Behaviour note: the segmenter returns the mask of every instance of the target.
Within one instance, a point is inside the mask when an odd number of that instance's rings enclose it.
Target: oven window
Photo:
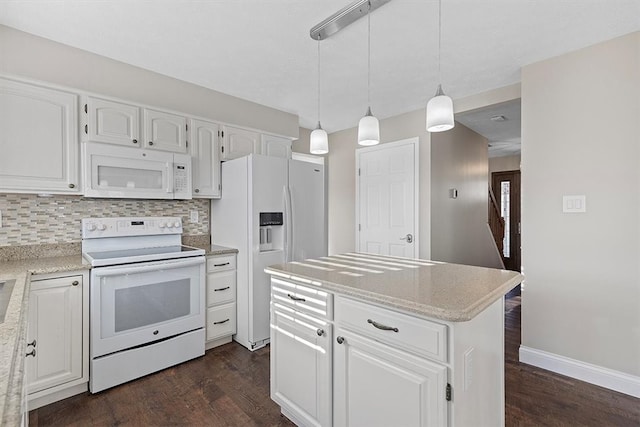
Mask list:
[[[190,311],[190,280],[187,278],[154,284],[124,288],[115,290],[115,333],[160,323],[188,315]]]

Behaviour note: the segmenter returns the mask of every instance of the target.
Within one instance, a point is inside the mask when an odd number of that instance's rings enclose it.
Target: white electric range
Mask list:
[[[90,281],[90,391],[94,393],[199,356],[204,355],[205,329],[205,250],[181,245],[182,227],[181,219],[176,217],[121,217],[117,218],[88,218],[82,220],[82,251],[85,261],[92,266]]]

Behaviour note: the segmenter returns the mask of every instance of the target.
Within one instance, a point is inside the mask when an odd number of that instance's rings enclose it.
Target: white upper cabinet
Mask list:
[[[200,120],[192,119],[189,125],[190,136],[189,137],[190,142],[189,147],[192,160],[193,192],[193,197],[208,198],[220,198],[221,194],[220,175],[220,148],[218,136],[219,132],[219,126],[215,123]]]
[[[261,138],[261,154],[273,157],[280,157],[290,159],[292,155],[292,141],[289,139],[281,137],[263,134]]]
[[[78,98],[76,94],[52,88],[0,78],[0,191],[28,193],[43,192],[79,194],[82,190],[79,179],[78,108]]]
[[[144,108],[144,147],[149,148],[180,153],[187,153],[187,119],[183,116],[166,112]]]
[[[85,140],[130,146],[141,146],[140,112],[140,108],[137,106],[119,102],[92,97],[87,97],[83,108],[87,119],[83,129],[81,131]]]
[[[260,135],[256,132],[224,125],[221,132],[222,139],[221,148],[221,160],[229,160],[245,156],[251,154],[260,154]]]

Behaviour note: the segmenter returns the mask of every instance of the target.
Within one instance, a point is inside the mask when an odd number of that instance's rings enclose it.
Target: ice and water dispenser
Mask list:
[[[283,219],[283,212],[260,212],[260,217],[259,240],[260,244],[259,249],[261,251],[269,251],[277,249],[283,249],[284,244]]]

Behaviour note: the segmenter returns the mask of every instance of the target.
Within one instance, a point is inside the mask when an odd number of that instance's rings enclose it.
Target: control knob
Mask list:
[[[91,223],[89,223],[86,228],[87,228],[88,231],[95,231],[96,229],[96,228],[95,224]]]
[[[161,228],[161,229],[166,227],[166,224],[164,222],[160,222],[159,224],[159,228]]]
[[[181,224],[180,223],[179,221],[176,221],[174,224],[175,227],[178,228],[179,228]]]
[[[167,227],[169,228],[173,228],[173,223],[169,222],[168,224],[167,222]]]
[[[106,230],[107,228],[108,227],[104,224],[100,224],[98,227],[99,230],[102,231]]]

